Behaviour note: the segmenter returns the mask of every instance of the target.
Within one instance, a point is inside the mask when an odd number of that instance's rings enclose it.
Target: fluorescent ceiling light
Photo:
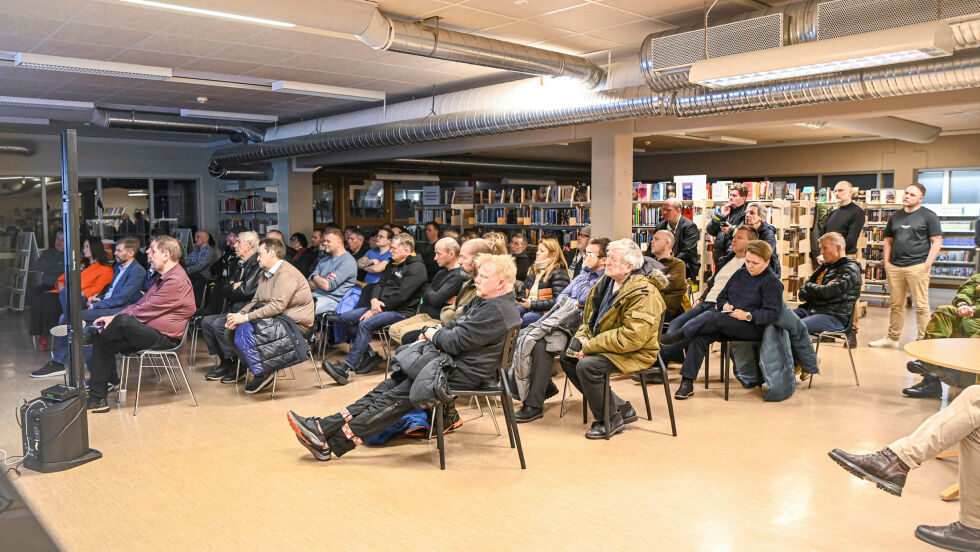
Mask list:
[[[130,197],[147,197],[149,193],[145,190],[129,190],[127,194]]]
[[[157,8],[172,10],[195,14],[222,18],[254,23],[290,28],[296,27],[296,24],[261,18],[205,9],[147,0],[121,0],[122,2]]]
[[[247,113],[225,112],[219,111],[188,109],[180,109],[180,117],[196,118],[215,119],[242,121],[269,122],[273,123],[278,122],[278,117],[273,115],[267,115]]]
[[[20,97],[0,96],[0,105],[22,107],[73,110],[87,110],[96,108],[93,102],[84,102]]]
[[[0,123],[17,124],[50,125],[50,119],[33,118],[13,117],[0,117]]]
[[[819,74],[895,64],[951,55],[954,50],[952,31],[947,23],[941,21],[920,24],[837,38],[810,42],[755,52],[708,59],[694,63],[689,74],[690,82],[713,88],[722,88]]]
[[[375,173],[373,178],[377,180],[400,181],[438,182],[440,181],[440,177],[437,175],[411,174],[389,173]]]
[[[386,96],[384,92],[370,90],[349,88],[290,81],[279,80],[273,82],[271,86],[273,91],[297,94],[317,96],[364,101],[376,101],[385,100]]]
[[[94,60],[25,53],[17,53],[14,60],[14,64],[19,67],[109,76],[155,80],[165,80],[172,77],[172,70],[168,68]]]

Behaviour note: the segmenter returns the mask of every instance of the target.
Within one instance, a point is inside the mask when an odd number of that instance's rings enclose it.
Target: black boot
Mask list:
[[[929,374],[923,376],[923,379],[917,384],[903,390],[903,394],[911,398],[929,398],[936,399],[942,397],[942,385],[940,379],[933,375]]]
[[[220,380],[227,374],[229,370],[235,370],[235,365],[234,361],[227,359],[221,359],[220,363],[215,366],[205,375],[205,379],[211,381]]]

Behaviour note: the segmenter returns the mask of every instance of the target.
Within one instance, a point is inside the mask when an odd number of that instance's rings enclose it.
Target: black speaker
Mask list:
[[[23,464],[25,468],[44,473],[62,471],[101,457],[101,453],[89,448],[89,444],[86,421],[85,394],[83,393],[63,401],[38,398],[20,407],[22,423],[23,451],[25,459]]]

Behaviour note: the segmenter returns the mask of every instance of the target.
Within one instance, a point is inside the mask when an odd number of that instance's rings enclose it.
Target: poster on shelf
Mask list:
[[[436,185],[437,186],[423,186],[422,190],[423,194],[423,205],[435,205],[439,204],[440,200],[440,186]]]
[[[685,200],[693,200],[695,201],[707,199],[707,175],[675,175],[673,179],[677,190],[681,193],[680,199]]]
[[[457,187],[455,190],[455,198],[453,203],[462,204],[472,204],[474,201],[474,187]],[[523,188],[521,191],[523,192]]]

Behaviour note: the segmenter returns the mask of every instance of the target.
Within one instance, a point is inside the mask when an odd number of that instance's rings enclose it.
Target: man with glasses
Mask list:
[[[582,270],[584,258],[590,240],[591,230],[591,226],[585,226],[578,231],[577,236],[577,248],[566,252],[566,261],[572,274],[573,278],[578,276]]]
[[[372,248],[366,252],[364,256],[357,261],[358,268],[364,272],[364,284],[376,284],[381,279],[381,275],[387,266],[391,258],[391,239],[393,235],[390,229],[380,228],[372,238],[373,244]]]
[[[682,215],[682,202],[676,198],[668,198],[661,209],[661,220],[656,227],[657,231],[666,230],[674,234],[674,238],[671,255],[685,263],[686,277],[693,281],[697,281],[700,268],[700,262],[698,253],[699,231],[694,222]]]

